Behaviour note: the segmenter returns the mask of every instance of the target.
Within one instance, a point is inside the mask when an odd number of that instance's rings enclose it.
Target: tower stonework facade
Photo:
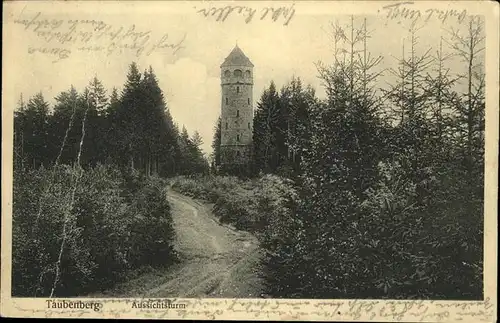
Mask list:
[[[221,153],[221,169],[242,168],[249,165],[251,161],[252,152],[253,128],[253,68],[254,66],[237,45],[221,65],[221,145],[220,149]]]

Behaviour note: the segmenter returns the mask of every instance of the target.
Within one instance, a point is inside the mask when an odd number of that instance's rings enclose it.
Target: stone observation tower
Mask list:
[[[252,149],[253,123],[253,104],[252,100],[253,86],[253,65],[249,59],[237,45],[236,46],[221,65],[221,95],[222,99],[221,104],[221,168],[239,168],[249,164],[251,160]]]

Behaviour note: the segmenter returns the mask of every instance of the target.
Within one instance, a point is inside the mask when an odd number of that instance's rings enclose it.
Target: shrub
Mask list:
[[[166,182],[158,178],[154,178],[144,183],[134,196],[134,200],[127,211],[127,216],[130,220],[129,257],[133,259],[131,265],[135,268],[144,265],[149,265],[154,266],[172,264],[177,258],[174,252],[171,242],[175,234],[172,225],[172,220],[170,212],[170,206],[167,201],[166,196]]]
[[[237,229],[251,231],[258,237],[265,252],[262,275],[265,279],[266,293],[274,297],[299,298],[443,298],[470,299],[482,294],[482,197],[474,185],[469,186],[460,185],[464,174],[448,168],[439,169],[423,168],[416,182],[400,162],[381,162],[378,166],[374,182],[361,197],[344,181],[347,176],[343,170],[325,180],[319,172],[316,177],[302,176],[301,187],[277,175],[266,175],[254,180],[243,181],[229,177],[175,178],[171,185],[181,193],[214,202],[214,212],[223,222],[233,224]]]
[[[357,199],[347,190],[334,190],[322,191],[316,187],[313,194],[303,195],[297,203],[297,213],[288,213],[283,222],[267,226],[266,238],[268,254],[266,264],[266,277],[269,294],[275,297],[324,298],[394,298],[471,299],[481,295],[482,255],[482,229],[480,199],[458,185],[444,185],[442,181],[460,180],[457,174],[441,173],[427,168],[416,183],[399,163],[379,163],[379,181],[366,191],[365,199]],[[271,216],[273,220],[286,213],[286,209]],[[460,201],[462,196],[471,196],[471,201]]]
[[[147,180],[136,174],[126,174],[109,167],[101,166],[85,171],[67,166],[59,166],[54,169],[43,169],[14,172],[13,238],[13,257],[12,294],[16,296],[48,296],[51,292],[59,269],[59,275],[55,289],[55,296],[73,296],[104,289],[124,279],[128,271],[143,265],[165,265],[176,259],[171,246],[173,232],[169,206],[164,195],[165,183],[157,179]],[[64,234],[63,227],[66,220]]]
[[[296,209],[299,201],[296,189],[291,181],[274,175],[266,175],[259,180],[257,198],[258,203],[259,221],[262,233],[260,237],[261,245],[266,252],[263,261],[263,274],[266,293],[278,297],[284,296],[291,297],[297,293],[304,279],[300,280],[308,274],[300,271],[305,267],[298,266],[297,260],[301,251],[301,238],[303,230],[303,222],[298,216]]]
[[[244,181],[236,177],[230,176],[207,176],[194,178],[178,177],[171,180],[172,188],[188,196],[205,200],[214,204],[213,209],[214,214],[219,218],[221,222],[231,224],[240,230],[246,230],[252,232],[257,232],[263,229],[261,212],[257,209],[259,203],[255,197],[258,187],[249,181]]]
[[[371,291],[372,295],[393,298],[415,297],[434,298],[466,298],[481,294],[482,256],[481,223],[482,213],[468,213],[475,207],[471,203],[472,199],[464,203],[461,198],[472,194],[452,192],[458,185],[443,185],[442,180],[448,181],[455,176],[449,173],[443,175],[432,169],[426,169],[419,182],[411,181],[402,167],[397,162],[379,164],[380,180],[375,187],[367,192],[367,198],[360,206],[364,221],[359,228],[366,233],[358,239],[366,254],[370,256],[370,266],[377,269],[368,280],[375,288]],[[473,280],[463,280],[468,276]]]
[[[192,197],[202,199],[215,204],[219,198],[228,194],[235,193],[245,193],[245,191],[242,187],[242,181],[236,177],[204,176],[200,176],[191,178],[182,176],[171,179],[171,186],[179,192]]]

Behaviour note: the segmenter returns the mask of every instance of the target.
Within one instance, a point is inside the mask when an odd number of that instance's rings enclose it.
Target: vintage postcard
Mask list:
[[[211,320],[465,322],[494,322],[497,318],[497,205],[499,98],[499,4],[492,1],[418,1],[414,2],[344,1],[6,1],[3,8],[1,316],[9,317],[128,318]]]

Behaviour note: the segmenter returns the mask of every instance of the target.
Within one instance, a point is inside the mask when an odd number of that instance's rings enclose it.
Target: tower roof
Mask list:
[[[226,66],[245,66],[252,67],[254,66],[249,59],[238,46],[237,44],[221,65],[221,67]]]

